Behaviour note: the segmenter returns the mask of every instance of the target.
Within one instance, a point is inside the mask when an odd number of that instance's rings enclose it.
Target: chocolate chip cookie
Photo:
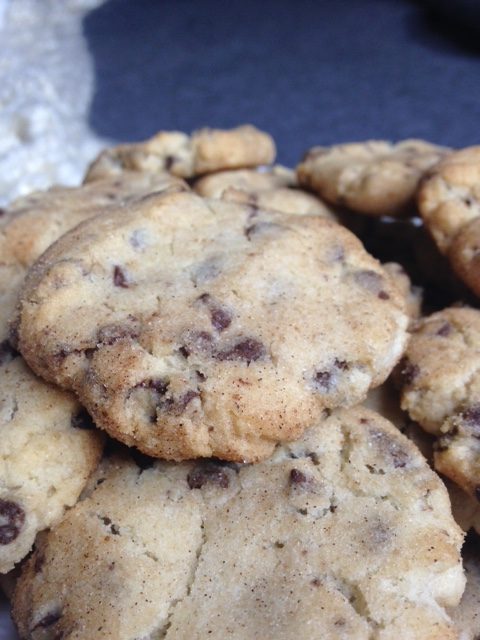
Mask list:
[[[449,477],[472,495],[480,497],[480,447],[479,443],[480,415],[480,311],[472,308],[452,307],[436,313],[419,321],[413,332],[404,358],[399,366],[399,378],[402,389],[402,407],[425,429],[439,438],[435,454],[435,468]]]
[[[379,263],[365,252],[360,242],[346,229],[318,216],[290,216],[217,200],[208,201],[188,192],[153,196],[129,207],[96,217],[63,236],[33,267],[24,290],[17,329],[20,349],[36,373],[76,392],[98,425],[122,441],[152,455],[172,459],[215,456],[226,459],[255,461],[271,454],[277,442],[299,437],[319,409],[361,402],[370,387],[382,383],[400,356],[406,343],[406,318],[403,298]]]
[[[276,151],[274,142],[270,135],[250,125],[245,125],[229,130],[212,129],[206,128],[195,131],[190,136],[180,132],[160,132],[144,142],[120,145],[103,151],[90,167],[85,178],[87,182],[106,176],[118,175],[128,170],[152,173],[167,172],[183,178],[189,178],[226,169],[233,169],[271,164],[275,158]]]
[[[300,185],[313,190],[327,201],[337,205],[345,206],[354,211],[373,216],[398,215],[414,208],[414,201],[418,185],[425,172],[438,162],[449,150],[420,140],[407,140],[394,144],[390,142],[373,140],[365,142],[341,144],[328,147],[314,147],[307,153],[297,169],[297,174]]]
[[[139,638],[191,639],[306,638],[312,640],[418,638],[454,639],[458,637],[443,607],[457,605],[465,585],[460,555],[463,535],[451,516],[446,489],[413,445],[395,427],[373,412],[359,408],[335,413],[307,431],[297,442],[278,448],[271,459],[255,465],[226,464],[215,461],[175,464],[159,462],[145,469],[128,460],[113,459],[90,496],[67,513],[62,523],[42,539],[20,578],[14,596],[14,618],[22,636],[36,640],[47,637],[132,640]]]
[[[447,255],[456,273],[476,294],[480,296],[480,265],[479,260],[480,242],[480,145],[461,150],[449,155],[433,169],[423,183],[418,196],[419,209],[426,225],[441,252]]]

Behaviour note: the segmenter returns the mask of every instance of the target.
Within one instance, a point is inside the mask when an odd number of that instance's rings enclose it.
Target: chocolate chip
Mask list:
[[[372,428],[369,433],[370,433],[371,442],[376,445],[378,449],[383,456],[389,456],[394,468],[403,468],[407,466],[410,461],[410,456],[407,450],[402,447],[396,440],[396,439],[382,431],[378,431]]]
[[[290,472],[289,480],[291,484],[296,485],[303,485],[308,484],[309,480],[309,479],[304,473],[299,470],[295,468],[293,468]]]
[[[96,428],[92,418],[86,409],[82,408],[80,411],[71,418],[71,427],[84,430],[90,430]]]
[[[187,482],[190,489],[201,489],[206,484],[213,484],[225,489],[229,487],[229,478],[227,473],[223,470],[221,466],[208,461],[207,463],[202,463],[194,468],[187,476]]]
[[[129,286],[126,275],[120,266],[115,265],[113,275],[113,281],[115,286],[123,288],[128,288]]]
[[[164,163],[165,169],[168,171],[172,168],[176,161],[176,160],[175,156],[171,155],[167,155],[165,158]]]
[[[131,325],[125,324],[112,324],[108,325],[105,325],[98,330],[97,337],[97,343],[99,344],[111,346],[117,341],[126,339],[133,340],[138,337],[138,330]]]
[[[205,293],[198,297],[198,300],[207,305],[209,309],[212,324],[216,330],[220,332],[229,327],[232,320],[230,313],[227,310],[214,300],[210,294]]]
[[[413,363],[406,356],[401,359],[399,366],[399,372],[401,383],[405,386],[411,385],[420,372],[419,366]]]
[[[136,385],[137,389],[139,387],[141,388],[150,389],[154,391],[160,395],[165,395],[167,391],[169,385],[169,381],[164,378],[153,378],[149,379],[146,379]]]
[[[262,234],[267,233],[277,232],[284,229],[283,225],[277,223],[269,222],[257,222],[245,228],[244,233],[247,239],[250,240],[255,236]]]
[[[3,340],[0,344],[0,365],[7,364],[20,355],[13,347],[9,341],[10,340]]]
[[[233,361],[235,360],[244,361],[248,364],[253,361],[263,358],[266,354],[266,350],[263,344],[255,338],[247,338],[241,340],[235,344],[233,346],[222,351],[217,351],[215,355],[216,359],[223,361]]]
[[[332,373],[328,371],[317,371],[314,375],[314,384],[315,386],[328,391],[332,388]]]
[[[382,290],[378,293],[378,298],[383,300],[387,300],[391,298],[390,297],[388,293]]]
[[[32,631],[39,629],[43,629],[52,626],[58,622],[62,616],[62,612],[60,610],[56,610],[49,613],[44,616],[32,629]]]
[[[307,455],[311,460],[314,465],[317,466],[320,464],[320,459],[317,453],[315,452],[311,452],[307,453]]]
[[[339,369],[343,371],[344,371],[348,370],[350,366],[348,362],[344,360],[335,359],[334,362],[334,366]]]
[[[480,405],[473,405],[461,413],[462,418],[469,427],[473,427],[480,428]]]
[[[450,335],[452,328],[451,324],[449,322],[445,322],[438,330],[436,333],[437,336],[445,337],[449,335]]]
[[[384,280],[382,276],[376,272],[371,270],[361,270],[354,273],[354,278],[355,282],[367,290],[371,292],[384,299],[382,294],[385,294],[385,292],[381,290],[384,283]]]
[[[7,524],[0,525],[0,545],[7,545],[14,541],[18,536],[25,522],[25,512],[16,502],[0,499],[0,520],[6,520]]]

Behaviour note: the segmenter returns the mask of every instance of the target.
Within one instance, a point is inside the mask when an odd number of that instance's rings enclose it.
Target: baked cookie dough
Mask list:
[[[299,184],[318,193],[323,198],[334,205],[345,206],[354,211],[371,216],[398,215],[413,208],[418,185],[424,174],[446,154],[448,150],[421,140],[406,140],[395,144],[385,141],[372,140],[365,142],[341,144],[328,147],[314,147],[307,153],[297,169],[297,173]]]
[[[453,307],[445,309],[419,321],[414,329],[403,360],[399,366],[399,379],[402,386],[402,407],[425,429],[439,438],[435,453],[435,468],[453,480],[473,496],[480,497],[480,445],[479,441],[480,427],[480,311],[472,308]]]
[[[13,614],[21,636],[37,640],[47,637],[82,640],[161,638],[171,640],[271,638],[282,639],[337,640],[450,639],[459,638],[443,607],[457,605],[465,585],[460,553],[463,535],[453,520],[445,488],[416,449],[391,423],[364,408],[337,412],[304,433],[297,442],[278,448],[272,458],[256,465],[234,465],[211,461],[176,464],[157,462],[149,468],[138,468],[132,461],[113,459],[91,495],[68,512],[60,525],[43,538],[19,579],[13,600]]]
[[[320,409],[361,402],[370,387],[381,384],[403,352],[407,335],[403,298],[379,263],[365,252],[360,242],[343,227],[317,216],[290,216],[217,200],[204,200],[190,193],[154,195],[132,206],[91,219],[62,237],[33,267],[23,292],[18,327],[19,348],[36,373],[76,392],[98,425],[114,437],[153,456],[176,460],[213,456],[236,461],[255,461],[270,455],[277,442],[298,438]]]
[[[480,149],[480,145],[460,150],[449,155],[431,171],[429,176],[424,181],[418,195],[418,204],[423,219],[441,252],[447,255],[456,273],[476,294],[480,295]]]
[[[127,170],[151,173],[167,172],[183,178],[190,178],[226,169],[233,169],[271,164],[275,160],[276,151],[275,144],[271,136],[250,125],[244,125],[233,129],[225,130],[204,128],[193,132],[190,136],[180,132],[160,132],[144,142],[120,145],[103,151],[92,164],[86,174],[85,181],[89,182],[107,176],[118,175]]]

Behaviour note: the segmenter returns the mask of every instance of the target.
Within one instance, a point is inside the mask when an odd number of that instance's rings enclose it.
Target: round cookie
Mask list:
[[[423,219],[441,252],[447,255],[456,273],[476,295],[480,295],[480,265],[479,261],[480,243],[480,145],[464,149],[451,154],[435,167],[424,181],[418,197],[419,208]]]
[[[222,171],[210,174],[196,180],[192,186],[193,190],[200,195],[204,197],[221,199],[225,191],[231,187],[250,193],[257,193],[274,189],[293,187],[296,185],[296,181],[295,172],[280,165],[276,165],[271,167],[264,167],[257,169],[241,169],[226,171]]]
[[[160,132],[144,142],[120,145],[103,151],[88,169],[85,180],[89,182],[103,177],[122,174],[124,170],[130,170],[150,173],[167,172],[183,178],[190,178],[225,169],[233,169],[271,164],[275,160],[276,151],[274,142],[270,135],[250,125],[244,125],[230,130],[224,130],[204,128],[193,132],[191,136],[180,132]]]
[[[419,140],[406,140],[395,144],[385,141],[372,141],[335,145],[331,147],[315,147],[307,153],[297,169],[297,174],[300,185],[313,190],[328,202],[347,207],[354,211],[372,216],[397,215],[407,211],[413,204],[419,182],[425,173],[446,154],[447,149]]]
[[[448,253],[453,240],[459,231],[474,218],[480,217],[480,145],[453,152],[448,155],[430,171],[423,181],[418,194],[418,206],[425,224],[442,253]]]
[[[90,496],[76,505],[42,541],[20,577],[14,596],[14,617],[21,636],[37,640],[46,636],[66,639],[124,640],[159,637],[171,640],[270,638],[292,640],[301,637],[311,640],[365,639],[373,640],[458,638],[443,607],[456,605],[465,587],[460,552],[463,536],[451,515],[446,489],[415,448],[392,424],[364,408],[340,411],[305,432],[299,441],[278,448],[272,458],[256,465],[232,465],[211,461],[173,465],[159,462],[142,470],[129,460],[114,460]]]
[[[172,459],[215,456],[227,459],[254,461],[269,456],[277,442],[297,438],[321,408],[357,404],[371,387],[382,383],[402,353],[406,341],[404,300],[378,262],[365,252],[360,242],[346,229],[318,216],[290,216],[217,200],[206,201],[191,193],[154,195],[130,207],[86,221],[51,247],[31,271],[22,298],[18,330],[20,349],[35,372],[75,392],[99,425],[121,441],[152,455]]]
[[[4,341],[1,346],[0,359],[0,498],[0,573],[6,573],[29,553],[38,532],[58,522],[66,509],[75,503],[88,478],[98,463],[102,449],[103,438],[101,433],[94,431],[92,421],[73,396],[55,388],[36,378],[18,355]]]
[[[443,310],[419,321],[414,330],[403,360],[399,366],[399,377],[402,388],[402,407],[425,429],[439,438],[435,453],[435,468],[449,477],[474,496],[480,483],[480,447],[478,438],[480,430],[480,310],[458,307]]]

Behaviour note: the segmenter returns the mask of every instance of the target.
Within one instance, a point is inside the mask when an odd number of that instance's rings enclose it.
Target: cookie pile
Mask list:
[[[269,638],[470,639],[480,633],[476,531],[480,532],[480,312],[475,309],[477,250],[468,229],[477,223],[477,150],[454,151],[419,141],[358,143],[310,150],[295,171],[276,165],[272,137],[248,125],[227,131],[161,132],[148,141],[106,149],[89,168],[82,186],[37,192],[11,203],[0,218],[0,571],[10,587],[13,617],[22,639],[106,639]],[[472,295],[451,274],[445,288],[439,280],[448,266],[419,223],[418,214]],[[438,268],[423,269],[427,244]],[[464,567],[461,552],[465,530],[470,532]]]

